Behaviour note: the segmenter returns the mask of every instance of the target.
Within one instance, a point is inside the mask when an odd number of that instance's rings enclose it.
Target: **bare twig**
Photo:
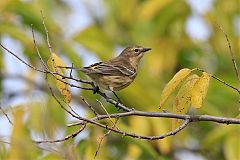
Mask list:
[[[95,109],[83,98],[85,97],[80,96],[82,100],[86,105],[95,115],[96,116],[98,116],[99,115]]]
[[[6,51],[15,57],[24,64],[33,69],[40,72],[44,73],[46,72],[35,67],[30,64],[29,64],[23,60],[10,50],[4,46],[0,43],[0,46]]]
[[[12,126],[13,124],[13,123],[7,114],[7,112],[6,114],[4,110],[0,105],[0,109],[9,122]]]
[[[219,25],[218,24],[219,29],[224,33],[226,40],[227,41],[230,53],[230,54],[232,61],[236,74],[237,77],[239,82],[240,82],[240,77],[237,65],[233,54],[232,49],[230,42],[228,38],[228,36],[221,26]]]
[[[100,103],[100,105],[106,113],[107,114],[109,119],[115,127],[116,124],[115,123],[117,122],[113,122],[110,116],[109,115],[109,114],[104,106],[101,102],[101,100],[100,102],[97,98],[96,100]],[[119,128],[116,126],[116,127],[118,130]]]
[[[75,115],[75,113],[73,113],[64,107],[62,103],[58,100],[52,89],[52,88],[48,82],[47,78],[47,74],[46,77],[46,79],[47,85],[53,98],[55,99],[62,109],[66,111],[68,113],[73,117],[77,119],[81,118],[79,117],[81,116]]]
[[[53,66],[55,72],[59,73],[57,68],[53,54],[52,47],[50,43],[49,37],[49,33],[47,28],[45,24],[45,16],[43,15],[43,11],[41,11],[42,20],[42,24],[44,28],[46,34],[46,38],[48,47],[51,57],[51,59]]]
[[[34,45],[37,52],[38,56],[39,57],[41,62],[45,69],[45,70],[50,71],[46,64],[43,60],[39,51],[35,37],[34,31],[33,28],[33,24],[31,24],[32,34]]]
[[[211,77],[218,81],[231,88],[235,90],[240,94],[240,89],[239,89],[232,85],[217,77],[211,74],[209,74]],[[202,69],[196,68],[198,70],[202,72],[206,72]]]
[[[45,16],[43,15],[43,11],[39,11],[41,12],[42,20],[42,24],[44,28],[46,35],[47,43],[49,50],[50,54],[54,53],[52,51],[52,47],[49,40],[49,33],[47,28],[45,24]]]
[[[46,140],[34,141],[34,142],[39,144],[44,143],[50,143],[63,142],[69,140],[70,138],[74,138],[75,137],[85,129],[86,125],[86,124],[87,123],[83,124],[83,126],[75,132],[61,139],[53,140]]]
[[[111,130],[108,131],[101,137],[100,138],[97,150],[96,151],[94,156],[94,160],[96,158],[101,146],[103,139],[108,136],[111,132]],[[114,128],[116,125],[118,121],[118,117],[113,124],[112,128]]]
[[[151,117],[157,117],[168,118],[177,119],[181,119],[186,120],[184,119],[189,119],[192,121],[190,122],[206,121],[210,121],[218,123],[227,124],[240,124],[240,119],[238,118],[233,118],[217,116],[205,115],[188,115],[178,114],[167,112],[146,112],[134,110],[134,111],[119,113],[112,114],[106,115],[99,115],[90,119],[90,120],[94,121],[109,118],[109,115],[111,118],[124,117],[134,116]],[[78,125],[82,125],[82,123],[80,122],[76,122],[78,123],[75,123],[68,125],[69,127]]]

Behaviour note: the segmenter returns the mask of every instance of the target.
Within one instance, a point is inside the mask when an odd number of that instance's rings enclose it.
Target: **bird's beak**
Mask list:
[[[148,51],[152,49],[150,48],[143,48],[143,52],[147,52]]]

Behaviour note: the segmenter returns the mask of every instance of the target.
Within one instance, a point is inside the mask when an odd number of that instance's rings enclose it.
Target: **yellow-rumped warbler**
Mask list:
[[[131,84],[135,78],[138,72],[138,67],[140,60],[143,56],[145,52],[151,50],[150,48],[146,48],[139,46],[130,46],[126,48],[116,57],[107,61],[95,63],[87,67],[80,68],[76,69],[81,71],[91,78],[95,85],[103,89],[113,91],[118,91],[125,88]]]
[[[135,46],[130,46],[126,48],[116,57],[107,61],[95,63],[89,66],[81,68],[69,67],[65,67],[63,68],[79,70],[86,74],[93,81],[95,86],[94,91],[95,94],[99,89],[99,87],[106,90],[112,91],[117,98],[119,99],[115,92],[113,91],[118,91],[125,88],[131,84],[135,78],[138,72],[138,67],[140,60],[143,56],[145,52],[151,50],[151,48],[146,48],[139,46],[133,45]]]

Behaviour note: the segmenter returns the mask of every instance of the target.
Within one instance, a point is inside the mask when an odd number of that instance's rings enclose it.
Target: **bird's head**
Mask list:
[[[121,52],[120,56],[122,56],[127,57],[132,64],[135,64],[136,62],[136,67],[137,65],[142,57],[143,57],[144,53],[152,49],[150,48],[145,48],[140,46],[134,45],[132,46],[130,46],[126,48]]]
[[[124,56],[133,57],[142,57],[144,53],[152,49],[150,48],[145,48],[140,46],[134,45],[132,46],[130,46],[126,48],[122,51],[120,55]]]

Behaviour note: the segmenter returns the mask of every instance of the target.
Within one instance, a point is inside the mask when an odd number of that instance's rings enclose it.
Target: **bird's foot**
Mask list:
[[[93,94],[95,94],[100,90],[98,86],[95,86],[93,89]]]
[[[119,112],[122,108],[119,106],[120,102],[117,102],[115,105],[116,109],[117,107]]]

